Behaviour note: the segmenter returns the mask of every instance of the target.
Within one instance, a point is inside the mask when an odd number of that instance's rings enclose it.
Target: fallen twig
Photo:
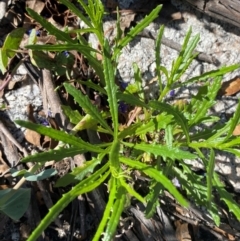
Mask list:
[[[214,57],[210,54],[206,54],[202,52],[196,51],[192,52],[195,54],[198,54],[196,58],[198,60],[202,62],[205,62],[213,64],[217,66],[221,65],[220,64],[220,62]],[[179,52],[181,51],[182,47],[183,46],[179,44],[170,39],[167,38],[163,36],[161,40],[161,43],[168,47],[169,47]],[[141,37],[149,38],[155,40],[156,40],[156,36],[157,34],[153,32],[148,30],[144,30],[138,35]]]
[[[28,156],[28,153],[25,148],[21,146],[18,142],[13,136],[10,132],[5,126],[1,120],[0,121],[0,130],[14,145],[23,153],[25,157]],[[11,163],[11,166],[14,166],[18,163]],[[12,161],[10,160],[9,160],[10,162]]]

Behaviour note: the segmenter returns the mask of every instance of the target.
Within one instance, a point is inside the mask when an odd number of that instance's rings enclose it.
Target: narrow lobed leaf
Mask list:
[[[49,136],[50,137],[56,140],[62,141],[63,142],[85,150],[85,151],[98,152],[104,152],[104,150],[95,145],[93,145],[84,141],[78,137],[71,135],[59,130],[51,129],[53,128],[48,128],[44,126],[37,124],[35,124],[31,122],[19,120],[14,121],[19,125],[26,128],[33,130],[43,135]]]
[[[93,172],[95,167],[99,164],[100,164],[101,160],[97,159],[93,159],[93,160],[85,162],[83,165],[84,166],[74,168],[72,172],[70,173],[68,173],[62,177],[58,179],[55,185],[55,187],[64,187],[72,183],[77,181],[81,181],[86,175]]]
[[[163,185],[176,199],[181,205],[186,206],[189,204],[187,202],[168,178],[164,176],[161,172],[152,167],[138,161],[123,157],[120,157],[120,161],[125,164],[132,168],[134,168],[138,170],[143,172],[151,178],[155,179],[155,180]]]
[[[142,20],[133,28],[129,31],[125,37],[120,40],[117,47],[114,51],[114,52],[113,58],[117,58],[116,57],[123,48],[124,47],[136,36],[148,26],[152,21],[158,17],[159,13],[162,8],[162,5],[158,5],[151,13]]]
[[[188,144],[190,141],[190,139],[188,127],[188,122],[187,120],[182,113],[177,109],[169,105],[170,104],[163,103],[156,101],[150,101],[149,106],[153,108],[154,110],[163,111],[167,112],[167,113],[172,115],[174,116],[176,121],[182,128],[184,134],[185,134],[187,142]]]
[[[198,157],[196,155],[186,151],[184,151],[176,147],[171,147],[165,146],[158,144],[148,144],[144,143],[136,144],[128,143],[124,142],[124,145],[135,149],[145,151],[143,152],[151,153],[155,155],[160,156],[164,158],[170,158],[173,160],[190,159],[194,159]]]
[[[68,7],[68,9],[69,9],[79,17],[79,19],[81,19],[88,27],[92,27],[91,21],[88,20],[81,12],[77,7],[68,0],[60,0],[61,3]]]
[[[45,162],[53,160],[57,162],[62,160],[66,157],[72,157],[79,154],[86,152],[82,147],[82,149],[78,147],[71,147],[67,148],[61,147],[58,149],[52,150],[39,153],[31,155],[25,157],[20,161],[25,163],[28,162],[40,162],[45,163]]]
[[[103,62],[104,72],[105,82],[106,86],[105,87],[107,94],[110,111],[113,123],[114,134],[114,138],[117,138],[118,132],[118,112],[117,95],[116,97],[117,91],[117,86],[115,83],[115,73],[116,69],[113,65],[111,58],[111,52],[108,40],[105,40],[104,44],[103,57]]]
[[[93,241],[99,241],[101,236],[103,233],[104,229],[107,224],[112,211],[112,208],[114,204],[115,198],[116,200],[117,188],[117,179],[112,176],[109,182],[109,196],[108,201],[106,205],[102,219],[99,225],[96,233],[93,239]]]
[[[55,36],[58,40],[63,41],[69,43],[76,43],[76,40],[71,39],[70,35],[69,34],[64,32],[60,30],[54,26],[52,24],[42,17],[37,13],[33,10],[29,8],[27,8],[27,11],[30,16],[44,27],[50,34]]]
[[[88,114],[101,125],[111,133],[112,131],[111,129],[105,120],[101,115],[97,107],[92,104],[88,96],[87,95],[83,95],[82,92],[78,91],[76,88],[71,85],[67,83],[65,83],[63,84],[66,89],[67,92],[74,97],[74,99],[84,110],[87,114]]]
[[[113,206],[112,205],[112,210],[110,218],[108,221],[106,230],[105,231],[104,236],[102,240],[105,241],[111,241],[113,238],[116,231],[117,226],[119,223],[120,218],[123,211],[126,200],[126,192],[124,188],[119,186],[116,200]]]

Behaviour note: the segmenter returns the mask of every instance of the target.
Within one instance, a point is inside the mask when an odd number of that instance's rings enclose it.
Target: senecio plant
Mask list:
[[[160,28],[156,41],[156,74],[159,85],[159,98],[155,100],[147,100],[142,89],[141,72],[135,63],[134,67],[135,83],[131,84],[122,92],[116,83],[116,78],[118,59],[123,48],[158,16],[162,6],[158,6],[146,17],[124,35],[120,27],[119,16],[116,25],[117,31],[114,41],[110,42],[104,35],[103,24],[104,8],[100,0],[89,0],[87,4],[82,0],[78,0],[86,15],[68,0],[59,0],[64,4],[85,23],[86,28],[75,30],[76,38],[70,38],[70,31],[59,30],[31,9],[27,9],[30,16],[38,22],[51,34],[56,36],[58,43],[54,45],[41,45],[33,44],[26,46],[33,53],[37,51],[48,51],[59,52],[75,50],[84,55],[100,80],[98,84],[91,81],[80,82],[97,92],[107,100],[107,108],[101,111],[91,102],[90,98],[74,87],[67,78],[63,85],[85,114],[81,116],[73,111],[66,112],[74,127],[69,133],[40,125],[20,120],[15,123],[60,141],[61,145],[52,150],[26,157],[21,162],[36,162],[42,164],[50,159],[58,161],[68,156],[73,156],[80,153],[94,153],[93,158],[85,162],[83,166],[77,167],[70,173],[58,180],[55,186],[62,186],[73,183],[73,188],[62,196],[60,200],[52,207],[36,229],[32,233],[28,240],[33,241],[42,233],[66,206],[78,196],[93,190],[103,183],[107,183],[109,195],[103,216],[93,239],[97,241],[101,239],[105,241],[110,240],[114,237],[120,218],[129,203],[129,197],[139,201],[146,206],[145,215],[150,218],[154,214],[156,206],[160,204],[159,200],[166,189],[179,203],[187,208],[189,196],[194,203],[206,207],[216,224],[221,224],[217,205],[213,197],[213,191],[217,193],[222,201],[226,203],[230,211],[240,220],[240,210],[233,198],[226,190],[218,175],[214,170],[216,150],[225,151],[240,156],[239,146],[240,138],[231,134],[239,122],[240,112],[239,103],[233,117],[222,125],[216,116],[210,115],[208,111],[215,103],[216,96],[221,86],[222,76],[240,67],[235,65],[218,69],[187,80],[180,79],[196,56],[194,50],[199,40],[199,35],[191,37],[191,29],[186,35],[181,51],[169,70],[161,64],[159,55],[164,27]],[[186,104],[171,104],[166,98],[170,91],[183,86],[187,88],[197,82],[202,82],[197,94]],[[109,135],[109,141],[98,144],[93,144],[85,141],[76,135],[78,131],[86,128]],[[129,125],[119,125],[119,107],[120,103],[124,103],[131,109],[138,108],[141,114]],[[131,176],[136,171],[147,178],[149,189],[147,194],[141,194],[134,189],[134,182]],[[185,160],[201,160],[206,172],[206,176],[197,175]],[[81,36],[85,33],[94,33],[98,39],[100,47],[97,51]],[[205,123],[215,125],[212,129],[205,127],[195,129]],[[175,177],[179,181],[180,188],[175,186],[172,181]],[[102,56],[99,61],[97,54]]]

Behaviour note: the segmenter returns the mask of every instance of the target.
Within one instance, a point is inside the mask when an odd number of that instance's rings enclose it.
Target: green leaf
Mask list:
[[[74,124],[78,124],[81,119],[83,118],[79,112],[78,110],[72,110],[70,106],[62,105],[61,106],[61,107],[65,115],[69,118],[70,122]]]
[[[1,47],[0,50],[0,69],[3,75],[7,70],[6,71],[6,67],[8,66],[8,59],[6,51],[3,51]]]
[[[120,144],[119,139],[118,141],[117,139],[113,141],[109,155],[110,169],[111,167],[112,174],[113,176],[118,175],[118,174],[120,167],[119,158]]]
[[[125,188],[127,193],[134,197],[141,202],[145,204],[146,202],[144,198],[132,188],[129,184],[125,182],[124,178],[119,178],[119,180],[122,186],[123,187]]]
[[[202,86],[199,91],[199,92],[193,101],[194,104],[192,112],[195,112],[194,116],[189,120],[189,126],[202,122],[202,119],[206,117],[208,110],[215,104],[215,100],[219,90],[221,88],[222,82],[222,76],[219,76],[214,79],[211,85],[210,84],[206,84],[206,86]],[[204,88],[206,93],[207,94],[201,93],[204,92]]]
[[[69,72],[72,68],[74,63],[74,58],[72,54],[70,52],[69,57],[64,56],[64,54],[62,53],[57,53],[54,58],[48,57],[50,56],[42,51],[29,50],[29,55],[32,63],[39,68],[45,68],[53,71],[55,74],[60,76],[65,74]],[[41,46],[39,45],[33,45],[36,46]]]
[[[124,91],[124,93],[130,94],[141,93],[143,92],[141,92],[141,88],[139,88],[139,85],[137,81],[136,83],[136,76],[135,78],[135,82],[133,83],[128,84],[128,85]]]
[[[159,204],[159,198],[160,192],[164,189],[162,184],[158,182],[153,185],[155,186],[149,188],[150,192],[147,196],[146,198],[148,202],[147,203],[146,209],[145,212],[145,216],[146,218],[150,218],[155,214],[156,210],[156,208]]]
[[[56,70],[56,64],[46,53],[39,51],[30,51],[29,53],[32,64],[39,68],[46,68],[50,70]],[[36,46],[38,46],[37,44]]]
[[[229,148],[225,148],[224,150],[237,156],[240,157],[240,150],[239,149]]]
[[[108,221],[112,211],[112,207],[113,207],[117,192],[117,182],[118,180],[112,176],[109,182],[109,194],[108,201],[106,205],[102,219],[99,225],[96,233],[93,239],[93,241],[99,241],[101,236],[103,233],[105,227]]]
[[[168,125],[166,129],[165,130],[164,140],[165,140],[167,146],[169,147],[173,147],[173,127],[172,125]]]
[[[88,114],[87,114],[80,120],[82,121],[78,122],[72,130],[73,133],[84,130],[88,129],[95,130],[99,131],[100,127],[99,125],[98,127],[98,121]],[[105,131],[105,133],[112,133],[111,129],[110,132],[107,130],[102,128],[103,131]]]
[[[138,161],[132,160],[124,157],[120,157],[120,161],[125,164],[131,167],[141,171],[143,172],[151,178],[155,179],[155,180],[163,185],[176,199],[181,205],[186,206],[188,205],[187,201],[185,200],[172,183],[172,182],[159,171],[152,167]]]
[[[191,41],[189,40],[192,32],[191,27],[190,29],[185,37],[184,42],[182,46],[182,49],[177,59],[173,63],[172,69],[171,72],[171,76],[170,76],[168,84],[170,85],[175,82],[179,80],[182,75],[186,70],[189,66],[196,55],[193,54],[194,49],[195,49],[200,38],[199,34],[193,37],[193,38]]]
[[[50,34],[55,36],[58,40],[63,41],[69,43],[76,43],[76,40],[71,39],[70,35],[69,34],[64,32],[60,30],[54,26],[48,21],[42,17],[37,13],[31,9],[29,8],[26,9],[29,15],[35,20],[43,26]]]
[[[109,44],[107,39],[106,38],[104,43],[103,58],[103,62],[104,72],[105,82],[106,86],[105,87],[107,94],[110,111],[113,123],[114,134],[114,138],[117,138],[118,132],[118,112],[117,95],[116,97],[117,91],[117,86],[115,83],[115,70],[111,59],[110,48]]]
[[[103,28],[102,24],[103,20],[102,20],[104,12],[104,8],[102,3],[100,0],[96,0],[94,1],[90,0],[88,1],[88,5],[83,1],[82,0],[78,0],[81,6],[84,10],[91,21],[90,22],[91,26],[94,26],[95,30],[96,29],[95,33],[101,45],[103,45],[104,34],[103,33]],[[87,24],[88,26],[88,23]]]
[[[167,115],[164,113],[162,113],[158,115],[154,118],[150,118],[152,119],[148,120],[146,124],[143,122],[141,127],[137,128],[136,132],[134,133],[137,135],[141,135],[145,134],[149,132],[156,131],[160,131],[161,129],[165,129],[172,121],[173,119],[171,115]]]
[[[185,61],[189,59],[193,54],[193,52],[197,45],[200,39],[200,35],[198,34],[195,36],[190,40],[191,34],[192,34],[192,30],[191,27],[188,31],[186,36],[185,37],[184,42],[182,47],[183,55],[183,61]]]
[[[25,32],[25,29],[23,28],[19,28],[12,30],[7,36],[4,42],[2,49],[2,51],[5,51],[7,55],[7,57],[12,58],[14,57],[16,52],[11,50],[18,50],[20,44],[22,40],[23,36]]]
[[[20,171],[16,170],[18,169],[12,168],[10,170],[12,177],[23,176],[26,172],[27,174],[27,170],[26,169],[18,170]]]
[[[49,169],[47,169],[37,174],[33,174],[28,172],[26,172],[24,176],[27,181],[40,181],[48,178],[57,174],[57,171],[55,169],[51,168]]]
[[[91,54],[97,52],[99,52],[98,51],[88,46],[80,44],[58,44],[54,45],[30,45],[24,46],[27,48],[38,51],[69,51],[73,50],[78,51],[84,55],[87,59],[92,68],[94,68],[94,69],[99,76],[102,81],[104,80],[103,71],[102,65],[101,65],[100,61],[96,60],[98,59]]]
[[[200,75],[192,78],[179,85],[177,85],[177,87],[184,86],[191,84],[196,82],[209,81],[209,79],[214,78],[216,77],[225,75],[225,74],[233,71],[240,68],[240,64],[233,64],[235,65],[228,66],[224,66],[216,70],[210,71]]]
[[[28,44],[36,44],[37,40],[37,32],[35,28],[33,29],[32,29],[28,39]]]
[[[56,218],[63,209],[78,196],[85,193],[89,192],[93,190],[103,183],[105,179],[109,176],[110,172],[111,171],[105,171],[109,168],[107,164],[100,169],[82,181],[71,189],[68,193],[64,194],[63,195],[61,199],[51,208],[50,209],[47,215],[42,219],[40,223],[31,234],[29,238],[28,236],[28,241],[36,241],[37,239],[42,233]]]
[[[212,188],[213,184],[212,183],[214,171],[215,163],[215,153],[213,149],[211,149],[210,152],[210,156],[207,166],[207,199],[208,207],[211,208],[212,194]]]
[[[83,95],[82,92],[78,91],[76,88],[71,85],[67,83],[65,83],[63,84],[66,89],[67,92],[73,96],[75,101],[83,108],[85,112],[91,116],[93,116],[91,117],[100,123],[98,124],[100,124],[111,133],[112,132],[111,129],[105,120],[101,115],[99,112],[99,111],[96,106],[93,105],[87,95]]]
[[[135,149],[145,151],[143,152],[151,153],[155,155],[160,156],[164,158],[170,158],[173,160],[190,159],[194,159],[198,157],[196,155],[186,151],[184,151],[178,148],[174,147],[170,147],[157,144],[148,144],[144,143],[136,144],[128,143],[124,142],[124,145]]]
[[[117,95],[118,99],[122,100],[123,101],[132,106],[137,106],[142,107],[148,109],[150,108],[149,105],[142,101],[138,98],[131,94],[122,93],[118,92]]]
[[[220,224],[220,220],[221,222],[219,214],[219,208],[215,205],[217,204],[213,203],[212,204],[208,211],[209,211],[209,212],[211,216],[214,221],[214,222],[219,228]]]
[[[110,218],[108,221],[105,233],[104,234],[103,241],[109,241],[113,240],[114,235],[116,231],[117,226],[119,223],[120,218],[123,211],[126,200],[126,192],[124,188],[123,187],[119,187],[121,188],[118,188],[117,197],[115,202],[112,208],[112,210]]]
[[[91,21],[88,20],[81,12],[77,7],[68,0],[59,0],[61,3],[68,7],[69,11],[70,10],[78,16],[80,20],[81,19],[88,27],[92,27]]]
[[[207,192],[206,184],[203,179],[203,176],[198,175],[193,172],[185,163],[181,163],[181,168],[178,168],[174,165],[171,171],[173,172],[172,176],[176,177],[177,180],[182,189],[184,190],[189,197],[193,198],[198,205],[206,206]]]
[[[214,140],[211,139],[211,141],[207,140],[208,141],[201,141],[193,142],[189,143],[189,147],[196,149],[197,148],[208,148],[208,149],[212,148],[222,150],[222,145],[221,147],[223,140],[224,142],[224,138],[218,138]]]
[[[52,60],[56,63],[55,72],[56,75],[61,76],[67,73],[70,73],[70,69],[71,71],[75,62],[75,58],[73,54],[69,53],[68,52],[68,56],[65,56],[64,52],[60,52],[62,53],[56,53],[54,59]]]
[[[132,93],[130,94],[138,93],[139,98],[144,99],[142,100],[146,99],[144,94],[144,90],[142,86],[142,74],[140,70],[140,69],[136,63],[133,63],[134,78],[135,82],[133,84],[129,84],[126,89],[125,92]],[[134,89],[135,87],[135,90],[134,91],[130,89]]]
[[[121,139],[122,139],[128,136],[134,135],[136,134],[136,130],[142,126],[142,123],[140,122],[133,124],[124,129],[119,133],[118,138]]]
[[[226,137],[226,141],[231,135],[232,137],[232,134],[236,126],[239,122],[240,118],[240,101],[239,99],[238,105],[234,113],[234,116],[231,118],[230,123],[230,128]]]
[[[230,128],[231,122],[231,118],[228,122],[223,125],[219,125],[215,127],[215,133],[214,133],[209,137],[207,141],[210,142],[223,137],[223,136],[227,134]]]
[[[90,80],[85,81],[77,80],[75,81],[83,85],[85,85],[90,88],[91,88],[96,91],[105,95],[107,95],[106,91],[101,86],[97,84],[95,84]]]
[[[56,149],[42,152],[42,153],[33,154],[23,158],[23,159],[20,161],[25,163],[28,162],[40,162],[44,163],[48,161],[54,160],[55,161],[60,161],[64,159],[66,157],[72,157],[79,154],[86,152],[83,148],[75,147],[71,147],[67,148],[63,147],[59,147],[59,149]]]
[[[119,9],[117,6],[117,15],[116,28],[117,32],[116,34],[115,41],[118,43],[121,39],[123,35],[123,29],[122,31],[121,26],[120,22],[121,23],[119,11]]]
[[[186,137],[187,141],[188,144],[190,141],[189,131],[187,123],[188,123],[187,119],[184,116],[179,110],[169,105],[170,104],[163,103],[156,101],[150,101],[149,104],[149,106],[155,110],[162,111],[164,111],[174,116],[177,123],[181,126],[184,133]]]
[[[70,173],[68,173],[62,177],[58,179],[55,185],[55,187],[64,187],[72,183],[77,181],[81,181],[88,173],[92,173],[97,165],[101,163],[101,159],[93,159],[93,160],[85,162],[83,165],[84,166],[74,168],[72,172]]]
[[[25,46],[26,48],[38,51],[54,51],[58,52],[67,51],[76,50],[84,54],[85,53],[92,53],[90,52],[99,53],[99,54],[101,53],[97,50],[87,45],[88,46],[77,43],[75,44],[70,44],[66,43],[68,44],[64,44],[46,45],[29,45]]]
[[[26,29],[20,28],[16,28],[18,29],[15,29],[7,35],[7,36],[1,49],[0,50],[0,69],[3,75],[6,71],[6,67],[8,66],[8,58],[12,58],[14,57],[16,52],[12,50],[18,50],[19,46],[24,34],[25,30]]]
[[[156,39],[155,53],[156,65],[156,71],[158,79],[160,90],[161,93],[163,89],[162,83],[163,85],[161,78],[162,80],[161,75],[161,71],[160,67],[161,61],[160,53],[161,49],[161,42],[164,30],[164,25],[160,25],[162,26],[160,27],[159,32]]]
[[[233,138],[229,138],[228,141],[229,142],[223,143],[222,142],[219,146],[219,149],[225,150],[225,149],[233,147],[239,147],[240,143],[240,137],[231,137]],[[225,142],[226,138],[224,138],[224,140]]]
[[[67,143],[76,147],[78,147],[85,150],[85,151],[98,152],[103,152],[104,150],[95,145],[90,144],[86,142],[85,142],[78,137],[72,136],[74,135],[66,134],[65,132],[46,127],[41,125],[32,123],[27,121],[18,120],[14,121],[19,125],[26,128],[33,130],[43,135],[45,135],[57,140]]]
[[[114,50],[114,51],[113,59],[117,58],[116,57],[123,48],[124,47],[136,36],[148,26],[153,20],[157,18],[162,7],[162,5],[159,5],[147,16],[142,20],[126,34],[126,36],[119,41],[118,45]]]
[[[240,208],[239,204],[236,203],[233,198],[231,194],[230,194],[226,191],[217,174],[218,173],[214,173],[214,185],[217,190],[217,191],[220,195],[220,199],[224,201],[228,207],[230,211],[234,214],[239,221],[240,221]]]
[[[21,188],[16,190],[12,189],[0,190],[0,211],[4,213],[6,215],[15,220],[19,220],[23,215],[27,209],[29,204],[30,198],[31,189]]]

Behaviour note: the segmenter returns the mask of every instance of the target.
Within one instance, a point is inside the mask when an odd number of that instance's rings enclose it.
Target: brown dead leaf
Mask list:
[[[44,148],[48,148],[53,149],[58,145],[58,141],[55,141],[57,140],[51,138],[47,136],[44,136],[44,139],[42,144],[40,145]]]
[[[229,96],[233,95],[239,92],[240,90],[240,76],[237,76],[232,79],[228,81],[223,83],[221,89],[219,91],[219,95],[222,96],[222,95]]]
[[[2,157],[2,153],[0,150],[0,175],[1,175],[7,171],[7,169],[8,171],[10,167],[9,167]]]
[[[37,37],[37,42],[40,42],[44,44],[56,44],[56,37],[52,35],[48,35],[48,36]]]
[[[237,125],[234,130],[233,133],[234,136],[239,136],[240,134],[240,125]]]
[[[47,136],[44,136],[44,139],[42,143],[41,144],[42,147],[44,148],[48,148],[49,147],[51,142],[51,138]]]
[[[37,0],[26,0],[26,7],[30,8],[39,14],[41,13],[44,8],[45,4],[44,2]]]
[[[7,88],[8,86],[8,90],[12,90],[16,84],[18,82],[14,81],[11,81],[9,82]]]
[[[30,103],[27,107],[26,113],[27,111],[28,120],[34,123],[36,123],[35,116],[34,118],[33,111],[34,113],[33,107]]]
[[[27,141],[35,146],[40,147],[41,145],[41,135],[38,133],[32,130],[28,129],[27,129],[24,134],[25,138]]]
[[[58,21],[56,20],[60,20],[56,18],[56,15],[52,15],[54,16],[51,16],[48,20],[52,25],[59,29],[63,29],[65,23],[61,23]],[[62,19],[64,19],[63,16]]]
[[[134,21],[136,14],[135,12],[124,11],[121,13],[120,20],[120,27],[124,33],[125,29],[130,27],[132,21]]]
[[[229,234],[233,231],[232,229],[229,225],[225,224],[221,224],[220,227],[215,226],[214,228],[213,226],[213,230],[218,233],[227,238],[228,240],[232,241],[236,240],[235,237],[231,234]],[[231,232],[229,233],[228,234],[228,229]],[[220,228],[223,227],[224,227],[224,229]]]
[[[190,236],[189,225],[188,223],[183,223],[179,220],[175,222],[176,228],[176,236],[179,241],[191,241],[192,239],[191,234]]]
[[[36,146],[40,147],[53,149],[54,148],[58,145],[58,141],[55,140],[47,136],[43,136],[36,132],[31,130],[26,130],[25,133],[25,139],[30,143]],[[34,123],[36,123],[36,121],[33,114],[33,108],[31,104],[30,103],[27,107],[27,110],[28,120]],[[59,128],[54,119],[49,117],[48,120],[49,125],[53,128],[59,130]]]
[[[96,53],[96,57],[98,61],[102,61],[103,57],[102,58],[102,54],[100,54],[101,50],[101,48],[100,44],[98,44],[97,49],[98,50],[100,51]]]
[[[176,12],[172,14],[171,13],[172,21],[180,20],[184,17],[182,17],[182,13],[178,11],[179,12]]]
[[[52,118],[48,117],[48,121],[51,127],[52,128],[58,130],[59,130],[59,128],[54,118]],[[50,149],[54,149],[58,144],[59,142],[56,140],[51,138],[49,143],[49,147]]]
[[[4,95],[4,88],[1,88],[0,91],[0,97],[1,99]],[[0,86],[2,87],[4,83],[4,81],[2,80],[0,80]]]

